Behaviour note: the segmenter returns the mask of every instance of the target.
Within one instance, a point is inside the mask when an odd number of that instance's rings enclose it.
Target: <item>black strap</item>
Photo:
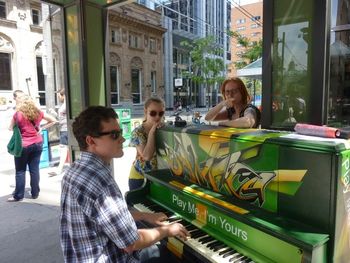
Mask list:
[[[256,114],[256,122],[253,128],[257,128],[259,126],[261,118],[261,114],[259,109],[255,106],[251,104],[248,104],[247,106],[240,111],[239,117],[244,117],[244,113],[247,108],[251,108],[255,110]],[[235,110],[232,106],[232,108],[227,108],[228,119],[231,120],[232,120],[234,113],[235,115]]]
[[[34,127],[37,132],[39,131],[39,127],[37,126],[33,120],[31,121],[30,121]]]

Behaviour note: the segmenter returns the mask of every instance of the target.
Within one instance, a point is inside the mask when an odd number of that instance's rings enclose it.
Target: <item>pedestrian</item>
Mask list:
[[[65,263],[77,262],[81,263],[88,262],[145,262],[141,258],[148,254],[149,250],[153,249],[155,243],[168,236],[177,236],[184,239],[188,236],[187,230],[180,223],[165,223],[166,215],[162,213],[149,213],[130,211],[118,186],[111,173],[111,163],[113,158],[119,158],[123,156],[123,144],[125,140],[122,136],[122,131],[118,123],[116,112],[111,108],[100,106],[90,106],[78,115],[73,122],[73,132],[80,149],[80,157],[67,169],[62,181],[60,225],[60,237]],[[137,229],[135,220],[143,220],[157,226],[153,228]]]
[[[250,97],[244,83],[240,78],[234,77],[225,80],[221,86],[221,92],[223,96],[224,100],[209,110],[205,117],[205,120],[210,121],[219,121],[218,125],[240,128],[257,128],[260,124],[260,118],[261,114],[258,108],[253,105],[249,103]]]
[[[163,125],[165,109],[164,101],[156,97],[152,97],[145,101],[144,108],[144,120],[141,125],[136,128],[132,131],[129,145],[132,147],[136,147],[136,158],[132,165],[129,177],[129,189],[132,190],[139,188],[142,186],[145,180],[144,173],[152,170],[157,169],[157,162],[155,150],[155,133],[157,129]]]
[[[65,94],[65,90],[66,89],[62,88],[57,92],[59,103],[61,104],[58,110],[59,131],[60,139],[59,145],[60,151],[60,157],[59,164],[56,170],[48,173],[51,177],[54,176],[62,174],[63,168],[68,156],[68,135],[67,122],[66,107]]]
[[[25,189],[26,171],[28,165],[30,175],[31,195],[33,199],[38,198],[40,190],[39,184],[40,178],[40,173],[39,166],[43,140],[42,136],[40,133],[40,123],[42,119],[46,120],[47,122],[43,128],[47,128],[54,124],[57,121],[51,116],[46,114],[40,110],[29,96],[23,95],[17,102],[16,112],[14,114],[9,127],[11,131],[16,123],[21,133],[22,139],[22,145],[23,149],[20,157],[14,157],[16,174],[16,185],[15,190],[7,201],[12,202],[23,201]]]
[[[15,106],[17,105],[22,96],[25,96],[25,93],[21,90],[15,90],[13,93],[13,98],[15,102]]]

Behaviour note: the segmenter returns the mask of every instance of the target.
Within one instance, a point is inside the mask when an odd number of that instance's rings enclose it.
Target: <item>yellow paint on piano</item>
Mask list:
[[[184,243],[180,242],[180,241],[173,237],[170,237],[168,238],[167,247],[173,254],[179,258],[182,258]]]
[[[235,212],[241,214],[245,214],[249,213],[249,211],[232,204],[229,203],[207,194],[203,192],[193,189],[192,188],[181,183],[176,181],[170,181],[170,184],[176,187],[185,192],[190,193],[199,197],[207,200],[211,202],[219,205]]]

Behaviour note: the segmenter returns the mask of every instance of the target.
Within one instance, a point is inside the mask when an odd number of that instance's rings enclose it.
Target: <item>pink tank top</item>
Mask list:
[[[16,115],[16,112],[13,117],[15,121],[15,123],[17,118],[17,123],[22,135],[22,147],[26,147],[32,144],[39,143],[43,141],[42,136],[36,129],[35,126],[40,128],[40,123],[43,118],[44,114],[41,110],[39,116],[35,121],[34,119],[34,124],[25,117],[22,113],[22,112],[18,111]]]

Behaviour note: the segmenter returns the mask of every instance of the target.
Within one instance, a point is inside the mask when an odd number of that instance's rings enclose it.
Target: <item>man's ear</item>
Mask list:
[[[86,142],[88,147],[90,147],[96,144],[95,143],[94,137],[93,137],[89,135],[86,137]]]

